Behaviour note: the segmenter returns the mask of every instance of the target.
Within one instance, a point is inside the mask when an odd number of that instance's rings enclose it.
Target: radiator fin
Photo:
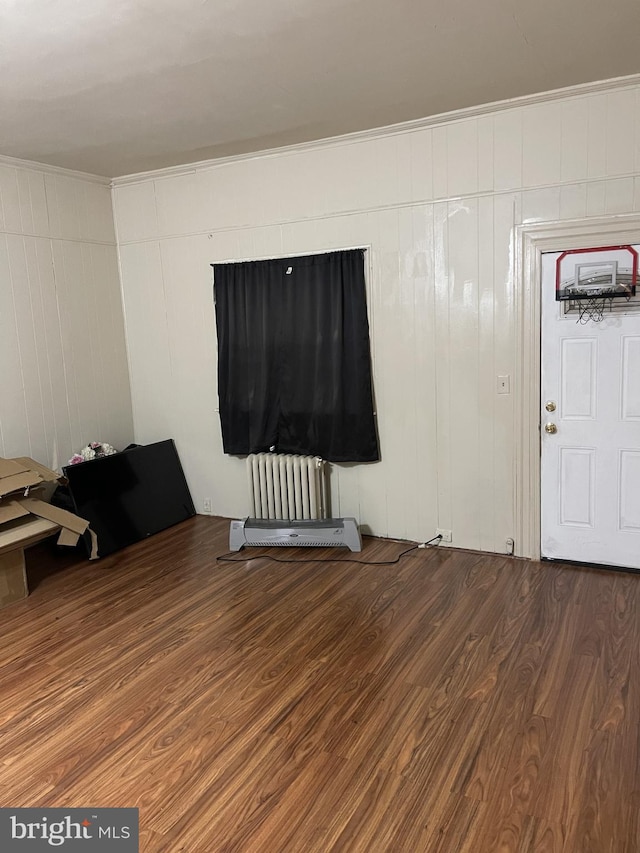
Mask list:
[[[289,454],[260,453],[247,456],[247,470],[251,508],[250,514],[253,518],[293,520],[320,519],[327,518],[327,507],[324,471],[325,461],[318,457]]]

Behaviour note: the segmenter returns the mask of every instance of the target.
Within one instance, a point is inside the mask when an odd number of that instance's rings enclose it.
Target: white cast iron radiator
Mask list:
[[[251,516],[256,519],[273,519],[296,520],[323,519],[327,517],[327,507],[324,470],[325,462],[319,457],[269,453],[250,454],[246,459],[251,507]]]

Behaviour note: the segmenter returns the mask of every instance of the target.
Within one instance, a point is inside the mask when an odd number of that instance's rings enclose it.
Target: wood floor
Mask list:
[[[640,575],[437,549],[413,552],[391,567],[338,562],[351,556],[344,550],[271,550],[279,557],[326,558],[333,562],[281,564],[243,558],[263,552],[244,551],[236,564],[215,562],[227,549],[228,521],[199,517],[95,564],[63,554],[53,566],[47,548],[32,549],[29,562],[33,591],[30,598],[0,611],[0,802],[12,806],[139,806],[144,853],[385,851],[439,853],[560,853],[636,853],[640,850],[638,748],[640,712]],[[368,538],[361,559],[392,560],[406,545]]]

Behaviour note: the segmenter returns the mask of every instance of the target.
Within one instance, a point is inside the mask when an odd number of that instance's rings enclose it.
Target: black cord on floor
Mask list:
[[[309,558],[291,559],[285,559],[266,554],[236,558],[230,555],[234,552],[216,557],[216,560],[221,562],[244,563],[251,560],[261,559],[265,559],[280,563],[334,563],[341,562],[356,563],[364,565],[376,566],[393,565],[398,563],[402,557],[411,552],[420,548],[424,548],[434,543],[438,544],[443,537],[439,534],[423,544],[417,544],[410,547],[403,551],[392,560],[378,561],[370,561],[348,558],[330,559]]]

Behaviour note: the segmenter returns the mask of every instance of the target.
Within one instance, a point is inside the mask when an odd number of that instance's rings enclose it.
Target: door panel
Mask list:
[[[624,336],[622,343],[623,348],[622,361],[622,420],[640,420],[640,337],[632,336]]]
[[[597,351],[597,340],[593,338],[583,339],[577,338],[563,338],[561,344],[561,362],[560,366],[562,379],[561,393],[562,409],[562,418],[575,419],[594,419],[596,415],[596,392],[595,383]]]
[[[542,260],[542,314],[541,551],[544,557],[635,568],[640,569],[640,311],[605,313],[602,322],[579,323],[576,314],[567,313],[565,303],[555,301],[555,254],[544,254]],[[546,432],[546,425],[557,431]],[[555,409],[547,412],[546,403]]]
[[[595,469],[596,453],[594,449],[590,449],[560,446],[560,524],[593,528],[595,512]]]
[[[622,531],[640,534],[640,490],[637,486],[640,482],[640,451],[621,450],[620,455],[620,474],[619,478],[620,484],[619,509],[619,527]]]

